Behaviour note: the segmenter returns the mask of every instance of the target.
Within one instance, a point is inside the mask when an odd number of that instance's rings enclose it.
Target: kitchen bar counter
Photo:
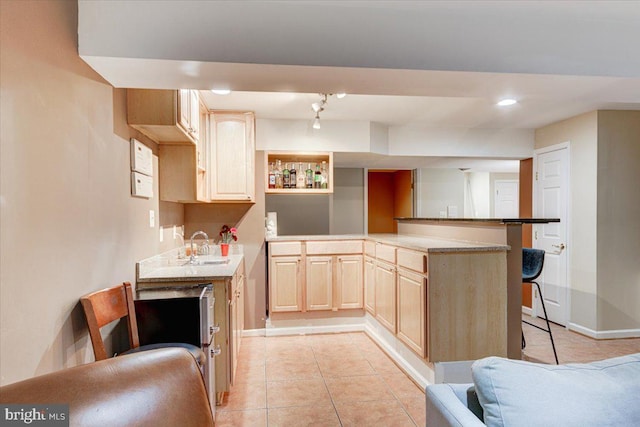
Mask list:
[[[511,249],[507,254],[507,287],[508,297],[507,306],[508,340],[508,357],[514,359],[522,359],[521,347],[522,285],[522,224],[537,224],[556,223],[561,221],[557,218],[410,218],[395,218],[398,222],[398,235],[420,235],[437,238],[442,238],[508,245]]]
[[[408,217],[397,217],[393,220],[412,222],[410,221],[423,221],[446,222],[453,222],[462,223],[466,222],[479,223],[508,224],[543,224],[555,222],[560,222],[560,218],[430,218]]]
[[[356,240],[365,240],[388,244],[430,253],[447,252],[468,252],[510,250],[508,245],[491,244],[439,238],[433,238],[425,236],[417,235],[381,234],[350,234],[348,235],[307,235],[285,236],[270,237],[266,239],[267,242],[298,241],[333,241]]]

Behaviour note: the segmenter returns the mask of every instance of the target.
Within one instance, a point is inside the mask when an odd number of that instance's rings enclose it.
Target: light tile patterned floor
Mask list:
[[[413,383],[377,345],[363,333],[334,334],[278,337],[245,337],[242,341],[237,371],[237,382],[217,412],[217,427],[234,426],[240,427],[354,426],[425,426],[425,399],[423,391]],[[571,332],[560,326],[552,325],[560,363],[588,362],[621,355],[640,352],[640,339],[596,340]],[[525,324],[523,328],[527,342],[523,359],[548,363],[554,362],[548,334]]]
[[[237,371],[238,380],[217,412],[217,427],[230,426],[260,427],[295,426],[423,426],[425,422],[425,400],[423,391],[417,386],[363,333],[334,334],[278,337],[245,337],[242,341]]]
[[[550,323],[558,357],[559,363],[586,363],[613,357],[640,352],[640,338],[600,340],[596,340],[568,330],[565,327]],[[523,331],[527,344],[523,352],[523,359],[536,362],[555,364],[550,338],[549,334],[527,324],[523,324]],[[524,319],[541,326],[546,327],[545,319],[537,318],[533,319],[529,316],[523,315]]]

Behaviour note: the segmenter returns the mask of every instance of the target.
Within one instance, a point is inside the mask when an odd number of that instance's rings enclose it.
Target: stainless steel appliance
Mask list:
[[[213,413],[215,418],[216,395],[215,364],[214,357],[220,354],[220,347],[214,345],[214,336],[220,329],[214,322],[214,311],[215,301],[212,284],[201,284],[194,286],[183,286],[172,284],[162,288],[146,289],[138,290],[135,305],[139,336],[141,345],[168,342],[180,342],[192,344],[201,347],[206,356],[203,375]]]

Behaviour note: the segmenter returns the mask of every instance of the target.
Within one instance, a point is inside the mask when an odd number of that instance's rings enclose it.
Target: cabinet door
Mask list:
[[[199,96],[198,91],[194,90],[189,90],[189,133],[197,144],[200,138],[200,107]]]
[[[364,306],[366,310],[370,313],[375,316],[376,313],[375,308],[375,264],[374,259],[369,257],[364,257]]]
[[[300,273],[300,257],[272,257],[270,261],[269,276],[270,302],[270,311],[275,312],[289,312],[302,311],[302,293]]]
[[[397,311],[398,315],[397,328],[397,337],[402,341],[421,357],[425,358],[426,352],[426,290],[427,282],[425,277],[402,269],[398,269],[397,278]]]
[[[306,310],[310,311],[319,310],[330,310],[333,308],[332,275],[332,256],[308,256],[306,259]]]
[[[237,342],[237,298],[235,292],[237,277],[234,276],[230,285],[229,318],[229,360],[230,384],[235,384],[237,361],[237,350],[236,346]]]
[[[253,201],[255,184],[254,169],[255,143],[254,129],[255,121],[253,113],[212,113],[211,118],[211,130],[212,134],[211,151],[212,170],[211,179],[211,199],[225,201]]]
[[[396,333],[396,276],[395,267],[384,262],[378,261],[376,265],[375,284],[375,299],[376,305],[375,307],[376,317],[381,324],[389,329],[391,332]]]
[[[205,107],[200,104],[199,113],[199,126],[198,130],[199,139],[196,146],[196,159],[197,179],[196,183],[197,191],[197,197],[198,201],[210,201],[209,192],[209,175],[210,171],[209,148],[208,113]]]
[[[187,89],[180,89],[178,93],[178,123],[189,135],[191,126],[190,127],[191,115],[190,109],[191,97],[191,90]]]
[[[338,308],[342,309],[363,308],[363,255],[342,255],[337,257],[337,276]]]

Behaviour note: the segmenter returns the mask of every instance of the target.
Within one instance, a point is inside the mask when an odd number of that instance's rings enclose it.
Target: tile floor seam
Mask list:
[[[330,391],[324,375],[324,374],[320,368],[316,355],[315,351],[312,349],[314,355],[314,359],[318,365],[318,369],[320,370],[320,374],[330,399],[334,412],[335,412],[341,427],[345,426],[344,425],[336,406],[332,393]]]

